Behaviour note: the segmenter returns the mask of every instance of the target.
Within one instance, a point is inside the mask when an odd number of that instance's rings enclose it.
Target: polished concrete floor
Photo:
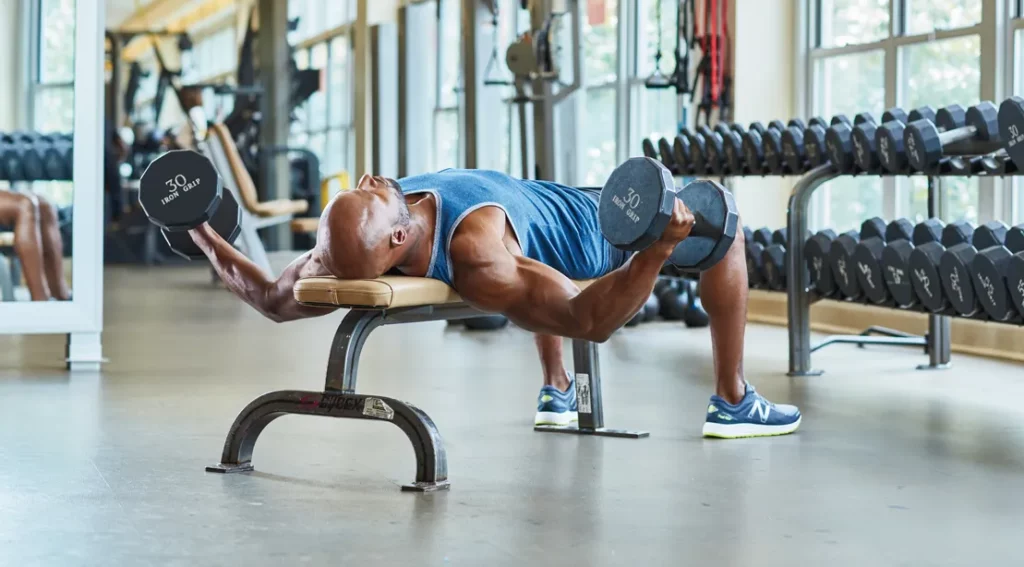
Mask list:
[[[0,565],[210,565],[597,566],[601,565],[836,566],[1020,564],[1024,514],[1024,376],[1019,365],[956,355],[954,370],[928,373],[912,370],[924,357],[912,349],[829,347],[814,359],[826,375],[792,380],[785,376],[785,330],[754,325],[748,332],[747,377],[773,400],[800,404],[805,426],[793,437],[717,442],[700,438],[700,427],[711,382],[708,332],[663,322],[622,331],[601,348],[608,426],[649,429],[649,439],[582,438],[531,431],[538,372],[530,335],[515,329],[472,335],[434,323],[385,327],[371,337],[362,360],[360,391],[408,399],[431,414],[448,444],[451,492],[403,494],[398,485],[413,479],[413,455],[402,433],[376,423],[289,416],[271,424],[255,449],[256,474],[221,476],[203,471],[218,460],[225,433],[240,408],[265,390],[320,388],[326,355],[339,315],[281,325],[266,321],[220,289],[210,287],[203,268],[108,269],[104,347],[110,361],[99,375],[63,372],[61,337],[0,337]]]

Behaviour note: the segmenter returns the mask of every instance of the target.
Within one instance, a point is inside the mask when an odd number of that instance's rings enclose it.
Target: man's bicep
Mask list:
[[[529,331],[564,334],[575,326],[570,302],[581,291],[573,282],[557,271],[543,264],[527,258],[510,255],[507,260],[472,270],[471,274],[455,285],[465,300],[483,310],[502,313],[519,326]]]

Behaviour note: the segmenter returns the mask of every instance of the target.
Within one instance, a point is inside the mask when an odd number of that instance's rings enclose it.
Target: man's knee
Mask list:
[[[14,193],[12,197],[15,203],[15,207],[18,212],[19,220],[26,221],[38,221],[39,213],[37,202],[33,196],[20,193]]]

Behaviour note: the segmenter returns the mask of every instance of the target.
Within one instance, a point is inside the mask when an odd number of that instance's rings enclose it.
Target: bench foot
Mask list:
[[[278,391],[265,394],[254,400],[239,414],[228,433],[219,465],[205,467],[208,472],[228,473],[253,471],[252,455],[255,444],[260,434],[269,423],[280,416],[293,414],[379,421],[390,423],[400,428],[411,442],[416,458],[416,477],[411,489],[421,491],[439,490],[448,487],[446,452],[439,432],[428,415],[411,404],[388,397],[339,392]]]
[[[254,466],[250,462],[234,464],[222,463],[219,464],[205,467],[206,472],[218,473],[225,474],[250,472],[254,470]]]
[[[436,492],[450,489],[450,485],[449,481],[445,480],[444,481],[432,482],[417,482],[406,484],[401,486],[401,491],[406,492]]]
[[[534,431],[545,432],[612,437],[637,439],[649,437],[649,432],[643,431],[636,431],[620,429],[602,428],[591,429],[587,428],[581,428],[575,425],[565,426],[555,426],[539,425],[534,427]]]

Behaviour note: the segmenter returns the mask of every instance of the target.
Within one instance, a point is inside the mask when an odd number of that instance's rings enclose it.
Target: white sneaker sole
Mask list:
[[[578,421],[578,412],[564,412],[560,413],[554,412],[537,412],[535,418],[535,425],[560,426],[565,426]]]
[[[794,432],[799,428],[802,417],[791,424],[770,426],[746,423],[732,424],[725,424],[706,422],[703,427],[703,436],[708,437],[728,439],[786,435]]]

